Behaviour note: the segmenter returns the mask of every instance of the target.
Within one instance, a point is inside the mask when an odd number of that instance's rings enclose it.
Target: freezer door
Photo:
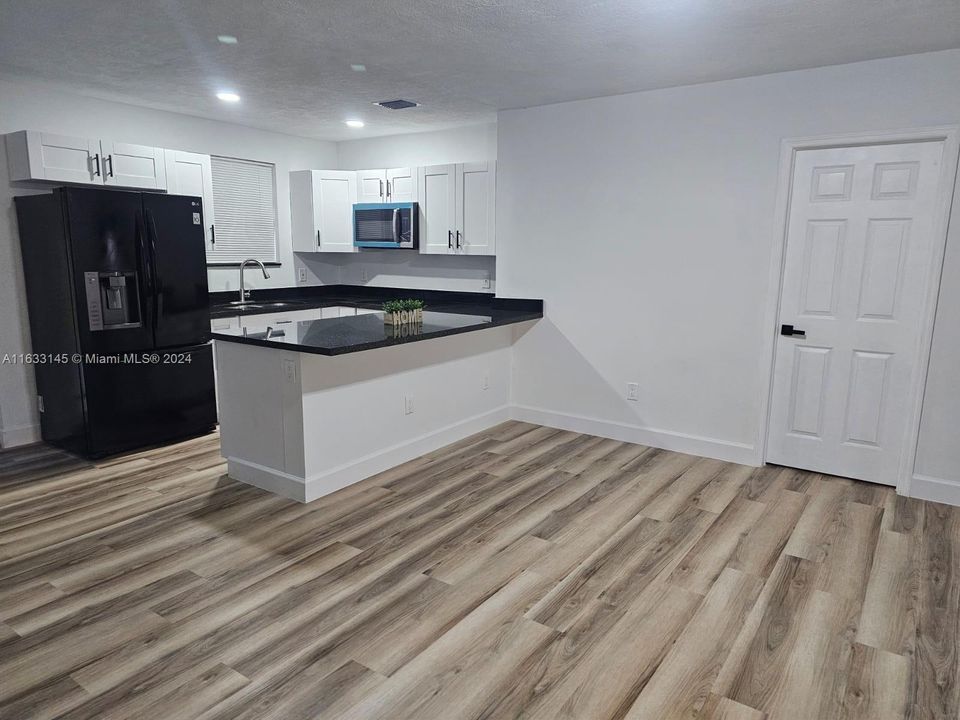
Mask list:
[[[65,226],[68,239],[75,310],[81,351],[85,353],[112,353],[153,349],[152,311],[152,293],[143,230],[140,194],[100,189],[77,189],[63,190]]]
[[[146,362],[125,362],[117,364],[87,364],[83,365],[89,455],[101,456],[205,432],[215,426],[216,418],[212,349],[209,344],[199,346],[156,351],[159,362],[151,362],[148,352]]]
[[[152,273],[156,289],[155,340],[157,349],[197,344],[210,340],[210,324],[202,199],[198,197],[152,194],[143,194],[143,211],[148,242],[152,256]]]

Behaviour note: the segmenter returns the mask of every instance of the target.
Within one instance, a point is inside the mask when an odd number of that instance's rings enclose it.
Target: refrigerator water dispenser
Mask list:
[[[88,321],[91,331],[139,327],[141,326],[137,289],[137,281],[136,272],[84,272]]]

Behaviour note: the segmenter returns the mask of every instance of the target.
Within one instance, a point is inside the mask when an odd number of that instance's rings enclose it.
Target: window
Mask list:
[[[277,261],[277,222],[275,168],[273,164],[231,158],[211,156],[211,164],[214,208],[216,212],[215,242],[207,251],[207,264],[238,263],[248,258],[255,258],[264,262]]]

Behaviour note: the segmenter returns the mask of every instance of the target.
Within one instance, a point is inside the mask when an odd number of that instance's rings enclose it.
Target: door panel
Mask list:
[[[179,348],[166,359],[161,351],[158,363],[128,363],[106,365],[85,365],[83,369],[85,390],[89,449],[92,454],[103,455],[205,431],[217,423],[211,345],[189,348]]]
[[[943,147],[941,141],[801,151],[795,160],[779,321],[806,332],[806,336],[777,336],[767,460],[771,462],[892,485],[896,483],[906,429],[904,408],[912,402],[911,391],[922,368],[916,367],[934,246],[934,213]]]
[[[210,246],[215,245],[215,209],[213,205],[213,193],[211,163],[209,155],[179,151],[166,150],[165,161],[168,190],[170,194],[202,197],[202,220],[206,242]]]
[[[153,253],[154,280],[157,290],[155,336],[157,349],[202,343],[209,339],[210,324],[205,245],[202,220],[202,202],[200,198],[174,195],[142,194],[148,242]]]
[[[357,182],[356,173],[345,171],[315,171],[313,175],[314,189],[314,206],[316,224],[318,233],[318,244],[320,252],[356,252],[353,242],[353,215],[352,206],[357,200]]]
[[[454,252],[453,234],[456,224],[456,165],[440,165],[418,168],[418,191],[420,215],[419,235],[420,239],[420,252],[427,254],[449,254]]]
[[[384,170],[365,170],[357,172],[357,203],[378,203],[386,201],[386,176]]]
[[[457,166],[456,208],[457,232],[455,247],[457,252],[473,255],[495,255],[494,243],[495,163],[463,163]]]
[[[811,221],[807,226],[800,308],[803,315],[835,316],[837,310],[838,288],[842,264],[843,246],[846,227],[845,221]]]
[[[94,189],[71,188],[64,190],[76,309],[81,349],[84,353],[111,353],[153,348],[152,310],[148,268],[144,254],[141,194]],[[88,309],[88,284],[92,284],[89,293],[100,293],[95,275],[110,273],[131,274],[128,298],[138,323],[135,327],[103,328]]]
[[[48,180],[89,184],[102,184],[102,162],[99,141],[46,133],[30,133],[28,136],[29,151],[32,155],[35,149],[39,152],[39,176]]]
[[[415,168],[394,168],[386,170],[387,190],[387,202],[417,202],[417,180]]]
[[[817,438],[821,438],[823,409],[828,375],[830,349],[814,347],[795,347],[793,362],[793,379],[791,391],[791,433]]]
[[[892,353],[874,353],[854,350],[851,366],[851,375],[848,382],[849,390],[846,411],[846,429],[843,438],[844,442],[859,443],[874,446],[879,445],[887,373]]]
[[[101,144],[104,157],[104,184],[124,187],[163,190],[167,188],[164,150],[160,148],[103,140]]]

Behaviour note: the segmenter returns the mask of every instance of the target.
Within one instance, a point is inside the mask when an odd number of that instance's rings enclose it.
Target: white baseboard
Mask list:
[[[227,474],[232,478],[279,495],[301,502],[305,502],[305,491],[306,487],[304,478],[295,476],[275,469],[233,457],[227,457]]]
[[[232,457],[227,458],[229,476],[235,479],[300,502],[309,502],[408,461],[489,428],[510,419],[510,408],[505,405],[491,411],[472,417],[458,423],[384,449],[351,462],[305,478]]]
[[[910,490],[910,496],[916,498],[960,507],[960,482],[919,474],[913,474]]]
[[[759,466],[763,464],[756,448],[752,445],[604,420],[576,415],[555,412],[527,406],[515,405],[511,407],[511,419],[513,419],[569,431],[599,436],[625,442],[635,443],[683,453],[752,466]]]
[[[40,425],[36,424],[0,428],[0,447],[5,448],[9,448],[39,442],[41,439]]]
[[[413,459],[484,430],[510,419],[510,407],[506,405],[470,418],[453,425],[425,434],[332,469],[318,475],[313,475],[306,480],[305,498],[308,502]]]

